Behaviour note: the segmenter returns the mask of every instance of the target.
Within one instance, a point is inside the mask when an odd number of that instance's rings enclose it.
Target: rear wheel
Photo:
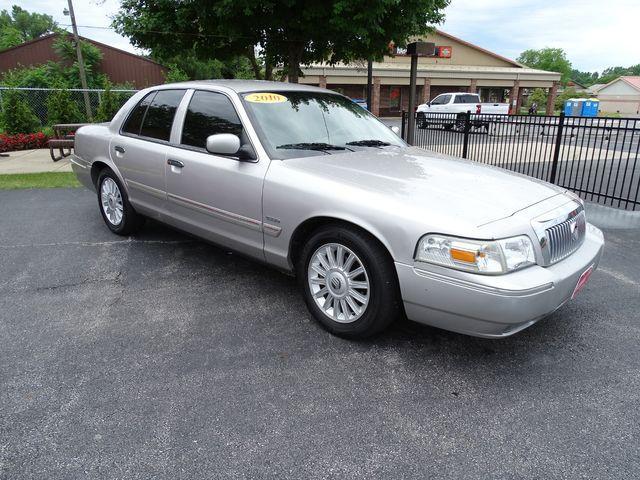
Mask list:
[[[310,311],[323,327],[334,334],[348,338],[364,338],[375,334],[385,329],[398,315],[400,298],[395,268],[387,251],[374,239],[367,234],[354,228],[338,225],[321,227],[312,235],[305,245],[297,267],[297,275],[305,300]]]
[[[116,175],[110,169],[106,168],[99,173],[97,183],[98,201],[101,214],[106,225],[113,232],[120,235],[128,235],[138,229],[144,221],[144,217],[137,214],[129,202],[125,191]]]

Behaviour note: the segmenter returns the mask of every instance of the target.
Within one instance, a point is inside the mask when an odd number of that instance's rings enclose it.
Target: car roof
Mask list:
[[[162,85],[164,89],[168,86],[177,86],[190,88],[205,87],[212,87],[216,86],[228,88],[238,93],[242,93],[260,91],[303,91],[328,92],[328,90],[314,86],[295,83],[279,82],[259,80],[225,79],[215,80],[199,80]]]

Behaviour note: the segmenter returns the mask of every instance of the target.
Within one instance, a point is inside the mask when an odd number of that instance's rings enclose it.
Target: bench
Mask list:
[[[87,124],[57,124],[52,126],[54,133],[54,137],[49,140],[48,143],[52,160],[56,162],[70,155],[74,146],[75,131],[82,126]]]

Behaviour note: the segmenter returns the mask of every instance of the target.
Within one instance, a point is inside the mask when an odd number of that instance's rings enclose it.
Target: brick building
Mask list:
[[[552,113],[553,105],[560,79],[559,73],[528,68],[518,63],[441,31],[437,31],[419,40],[434,42],[440,51],[440,57],[418,59],[417,97],[420,104],[442,93],[459,91],[479,93],[484,102],[509,102],[515,110],[521,106],[523,89],[542,88],[549,90],[548,113]],[[385,56],[382,62],[373,62],[373,76],[372,113],[382,116],[395,116],[408,108],[410,57],[397,49],[394,56]],[[364,61],[362,65],[313,65],[303,69],[305,76],[300,79],[301,83],[318,85],[339,91],[352,98],[366,98],[367,69]]]

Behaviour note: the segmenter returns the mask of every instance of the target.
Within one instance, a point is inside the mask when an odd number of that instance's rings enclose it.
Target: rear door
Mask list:
[[[112,139],[110,147],[111,157],[123,176],[126,184],[130,202],[137,208],[147,214],[159,217],[166,207],[165,166],[167,148],[177,108],[187,90],[181,89],[153,91],[143,98],[126,119],[118,135]]]
[[[237,98],[218,91],[196,90],[189,93],[180,109],[182,128],[178,127],[176,137],[167,151],[166,174],[168,220],[179,227],[215,242],[263,259],[262,187],[269,160],[241,161],[233,156],[215,155],[207,152],[205,148],[207,136],[228,132],[241,138],[241,144],[252,144],[247,131],[238,113],[240,105]]]

